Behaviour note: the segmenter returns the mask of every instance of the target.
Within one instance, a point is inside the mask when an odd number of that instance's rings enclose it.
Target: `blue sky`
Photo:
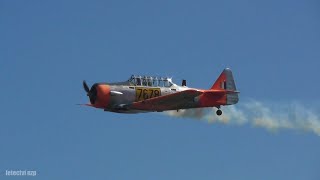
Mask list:
[[[0,1],[0,80],[1,84],[0,119],[0,179],[16,179],[4,176],[5,170],[36,170],[38,174],[33,179],[215,179],[287,179],[296,180],[301,179],[318,180],[320,176],[320,137],[314,134],[290,130],[284,130],[274,133],[250,125],[234,126],[219,124],[209,124],[189,119],[178,119],[155,113],[130,115],[109,113],[98,110],[74,105],[88,101],[81,83],[85,78],[89,84],[104,81],[108,82],[126,80],[132,74],[144,74],[172,76],[177,83],[186,78],[189,86],[209,89],[224,67],[229,67],[233,69],[237,87],[241,91],[239,104],[246,99],[253,99],[271,104],[298,102],[320,114],[320,106],[318,100],[319,85],[320,33],[319,9],[320,5],[318,1],[196,1],[20,1]]]

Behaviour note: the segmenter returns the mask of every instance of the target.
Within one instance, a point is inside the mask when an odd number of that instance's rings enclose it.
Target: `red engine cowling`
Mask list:
[[[106,84],[99,84],[95,86],[96,90],[96,98],[94,104],[92,104],[94,107],[99,108],[105,109],[109,104],[110,98],[110,86]]]

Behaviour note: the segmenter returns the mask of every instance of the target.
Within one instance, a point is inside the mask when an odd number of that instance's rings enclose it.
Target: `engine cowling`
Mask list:
[[[96,92],[96,98],[94,104],[91,104],[95,107],[98,108],[102,108],[104,109],[108,107],[110,99],[110,86],[106,84],[99,84],[95,86]]]

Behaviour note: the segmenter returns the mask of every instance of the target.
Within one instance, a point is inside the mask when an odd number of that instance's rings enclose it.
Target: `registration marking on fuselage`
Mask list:
[[[161,90],[160,88],[156,88],[142,87],[136,87],[136,101],[140,101],[145,100],[147,99],[156,97],[161,96]]]

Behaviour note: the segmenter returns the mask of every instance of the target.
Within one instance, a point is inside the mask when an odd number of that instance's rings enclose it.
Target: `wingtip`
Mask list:
[[[82,106],[88,106],[92,107],[92,104],[77,104],[75,105]]]

